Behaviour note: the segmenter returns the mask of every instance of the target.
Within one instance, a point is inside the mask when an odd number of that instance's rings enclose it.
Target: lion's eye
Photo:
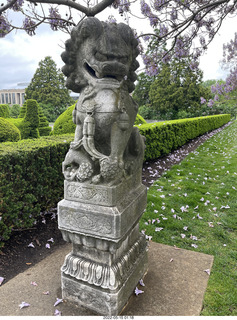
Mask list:
[[[95,57],[97,60],[102,62],[107,61],[107,57],[103,54],[99,52],[96,52],[95,55]]]

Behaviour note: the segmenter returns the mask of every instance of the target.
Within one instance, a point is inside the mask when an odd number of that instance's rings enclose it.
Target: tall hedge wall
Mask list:
[[[63,198],[63,178],[61,165],[68,150],[70,143],[74,138],[74,134],[44,137],[38,139],[26,140],[22,140],[18,142],[12,142],[0,143],[0,248],[4,241],[8,239],[15,228],[22,228],[31,226],[40,212],[57,205],[58,201]],[[146,141],[145,160],[154,159],[182,145],[188,141],[208,131],[218,128],[230,120],[230,115],[222,115],[201,118],[189,119],[151,124],[139,125],[140,133],[146,137]]]
[[[183,145],[190,140],[212,130],[216,129],[229,122],[231,115],[229,114],[225,114],[223,115],[218,115],[185,119],[168,121],[159,122],[151,124],[145,124],[138,127],[140,132],[146,139],[145,160],[149,160],[156,159],[163,155],[167,154],[172,151]]]
[[[73,140],[73,135],[65,136],[51,137],[28,140],[21,140],[18,142],[12,142],[0,143],[0,230],[0,248],[2,240],[7,240],[14,228],[23,228],[32,226],[35,219],[39,216],[40,212],[56,205],[59,200],[63,198],[63,189],[62,162],[69,147],[70,142]]]

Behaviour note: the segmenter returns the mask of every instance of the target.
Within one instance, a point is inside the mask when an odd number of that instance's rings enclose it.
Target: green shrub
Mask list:
[[[70,133],[74,133],[75,131],[76,126],[73,122],[72,117],[72,113],[75,107],[75,104],[66,109],[55,121],[53,129],[52,134],[57,135],[65,134]]]
[[[49,127],[49,123],[45,115],[44,115],[42,107],[38,105],[39,117],[39,132],[40,136],[46,136],[50,135],[51,130],[52,130],[50,126]]]
[[[11,142],[20,140],[21,136],[19,129],[13,124],[8,121],[8,120],[4,118],[0,118],[0,142],[13,141]]]
[[[220,127],[230,121],[230,114],[223,115],[216,115],[210,116],[176,120],[166,121],[142,125],[138,126],[140,132],[146,139],[145,160],[149,160],[156,159],[163,155],[167,154],[172,151],[183,145],[190,140],[195,138],[205,133]]]
[[[26,100],[23,105],[20,109],[20,112],[18,118],[24,118],[26,113],[26,107],[27,109],[26,105],[26,101],[28,100]]]
[[[137,125],[146,124],[147,123],[143,117],[139,114],[137,114],[135,121],[135,123],[133,124]]]
[[[39,128],[38,130],[39,124],[39,117],[38,106],[37,101],[32,99],[28,99],[26,102],[26,113],[24,118],[21,124],[21,131],[22,139],[28,139],[35,138],[39,138]]]
[[[6,104],[0,104],[0,117],[5,118],[9,118],[10,116],[10,110],[8,105]]]
[[[20,112],[20,108],[21,108],[19,104],[15,104],[11,106],[10,107],[10,117],[13,118],[18,118]]]
[[[64,159],[74,135],[55,136],[44,137],[34,140],[21,140],[18,142],[8,142],[0,144],[0,215],[0,247],[10,236],[13,230],[32,226],[35,220],[39,215],[43,211],[56,206],[58,201],[63,198],[63,186],[64,180],[62,172],[62,162]]]

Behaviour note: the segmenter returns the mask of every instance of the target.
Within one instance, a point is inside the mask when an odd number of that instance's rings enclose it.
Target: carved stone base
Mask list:
[[[137,176],[132,176],[127,182],[114,187],[85,185],[77,183],[65,182],[65,198],[58,203],[58,224],[65,241],[72,242],[74,250],[66,256],[64,264],[61,269],[62,275],[62,292],[63,298],[77,303],[100,314],[107,315],[118,315],[121,311],[134,291],[139,281],[147,270],[147,244],[144,235],[139,232],[139,220],[146,206],[146,187],[140,183],[132,183],[137,181]],[[69,191],[74,193],[69,195]]]
[[[76,303],[82,306],[94,311],[99,314],[106,315],[118,315],[126,304],[129,298],[133,293],[136,286],[147,270],[148,265],[146,243],[146,242],[142,234],[138,241],[134,243],[131,249],[125,254],[115,263],[110,268],[108,265],[95,263],[90,260],[79,258],[72,253],[68,255],[62,268],[62,290],[63,298]]]

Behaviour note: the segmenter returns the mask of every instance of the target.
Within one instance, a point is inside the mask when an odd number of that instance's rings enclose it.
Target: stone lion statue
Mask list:
[[[134,88],[136,77],[135,71],[139,65],[136,58],[139,53],[138,44],[129,26],[122,24],[100,22],[97,18],[90,17],[80,22],[72,31],[71,38],[65,42],[66,51],[62,53],[62,60],[66,63],[62,70],[67,78],[66,84],[69,89],[80,94],[73,115],[73,120],[76,125],[75,137],[63,163],[63,172],[66,180],[99,184],[116,184],[139,167],[141,167],[144,153],[144,142],[137,128],[133,127],[138,108],[130,95]]]

